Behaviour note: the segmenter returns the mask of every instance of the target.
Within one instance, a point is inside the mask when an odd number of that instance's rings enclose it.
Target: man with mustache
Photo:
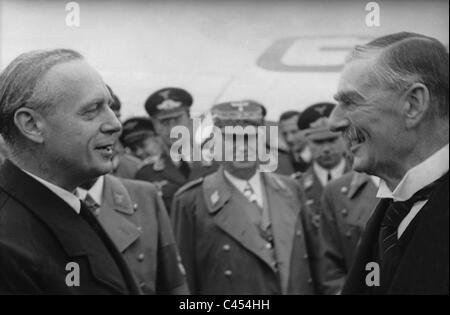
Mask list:
[[[15,294],[138,294],[140,291],[126,263],[113,243],[84,202],[80,201],[74,193],[77,186],[112,170],[113,147],[121,130],[121,124],[110,108],[111,96],[99,73],[90,66],[78,52],[66,49],[32,51],[21,55],[12,61],[0,75],[0,130],[10,153],[0,172],[0,293]]]
[[[343,294],[449,294],[449,202],[448,198],[449,138],[449,57],[446,47],[436,39],[418,34],[403,32],[380,37],[362,46],[356,46],[347,58],[335,98],[339,102],[331,116],[331,130],[343,132],[353,159],[353,169],[382,178],[377,195],[381,199],[369,222],[354,263],[343,289]]]
[[[296,182],[288,177],[269,172],[261,172],[258,159],[253,155],[260,144],[266,150],[265,140],[258,141],[257,127],[263,124],[263,111],[260,105],[252,101],[240,101],[223,103],[214,105],[211,111],[225,154],[230,160],[220,161],[221,165],[218,171],[196,181],[191,182],[179,190],[174,199],[172,212],[174,231],[187,276],[190,291],[194,294],[312,294],[316,292],[312,264],[309,253],[308,234],[311,229],[310,221],[304,219],[305,209],[303,194]]]

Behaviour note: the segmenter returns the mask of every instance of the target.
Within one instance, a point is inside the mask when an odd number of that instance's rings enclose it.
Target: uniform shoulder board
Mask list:
[[[187,191],[197,186],[203,182],[204,178],[205,177],[201,177],[187,183],[177,190],[177,191],[174,196],[178,196]]]
[[[281,177],[280,177],[275,174],[274,174],[273,178],[276,182],[278,186],[285,190],[287,189],[285,182],[283,181]]]
[[[289,176],[293,179],[296,179],[297,180],[301,178],[303,173],[301,172],[297,172],[292,174]]]

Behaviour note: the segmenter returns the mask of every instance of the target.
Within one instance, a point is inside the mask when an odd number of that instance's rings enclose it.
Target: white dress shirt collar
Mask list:
[[[104,177],[105,176],[100,176],[91,188],[88,190],[78,187],[77,189],[77,193],[80,199],[83,200],[85,199],[88,193],[97,204],[101,206],[103,198]]]
[[[76,195],[75,197],[75,194],[68,191],[45,180],[23,169],[21,170],[25,172],[25,173],[29,175],[36,180],[45,186],[64,201],[79,215],[80,211],[81,206],[80,201]]]
[[[336,179],[340,177],[344,174],[346,166],[346,163],[345,158],[342,158],[339,164],[332,169],[330,170],[326,169],[322,167],[316,162],[314,162],[313,167],[315,173],[319,179],[323,187],[324,186],[328,183],[328,172],[331,172],[332,179]]]
[[[410,199],[416,192],[440,178],[449,171],[449,144],[447,144],[425,160],[409,170],[402,179],[393,192],[388,187],[385,181],[381,179],[377,195],[378,198],[390,198],[396,201],[404,201]]]
[[[256,197],[257,204],[261,207],[263,207],[263,200],[261,182],[261,175],[259,171],[257,171],[248,181],[250,184],[255,193]],[[227,179],[242,193],[244,194],[244,190],[247,184],[247,180],[244,180],[237,177],[224,170],[224,174]]]

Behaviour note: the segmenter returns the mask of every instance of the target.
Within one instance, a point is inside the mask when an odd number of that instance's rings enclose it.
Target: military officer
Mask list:
[[[297,172],[305,172],[309,167],[311,163],[311,153],[307,144],[307,140],[301,131],[298,126],[298,120],[302,112],[294,111],[286,111],[280,115],[279,122],[279,127],[283,138],[288,148],[288,151],[280,150],[280,155],[287,155],[288,161],[286,169],[289,173],[284,173],[282,174],[290,175]]]
[[[156,132],[161,138],[163,145],[162,154],[156,159],[145,161],[142,166],[138,171],[135,178],[141,180],[153,182],[161,187],[165,204],[170,209],[173,196],[177,190],[190,181],[212,172],[216,169],[213,165],[190,161],[190,157],[184,157],[179,161],[173,161],[169,153],[171,145],[177,140],[170,137],[170,133],[173,127],[179,126],[183,126],[189,129],[192,135],[192,129],[189,110],[192,104],[193,100],[192,96],[185,90],[178,88],[164,88],[152,94],[145,102],[145,108],[153,123]]]
[[[125,179],[120,179],[110,175],[106,175],[98,178],[77,188],[78,196],[86,202],[116,246],[123,256],[128,265],[138,281],[140,287],[144,294],[188,294],[188,290],[184,270],[181,264],[169,218],[164,205],[154,186],[149,183]]]
[[[160,138],[157,135],[152,122],[149,118],[143,117],[132,117],[123,122],[123,130],[119,139],[123,145],[131,154],[142,162],[147,163],[147,161],[156,161],[162,155],[163,149],[163,145]]]
[[[319,103],[311,106],[306,109],[299,118],[298,122],[298,126],[308,141],[308,145],[311,150],[313,162],[311,167],[305,173],[296,173],[293,177],[298,179],[304,190],[307,198],[307,204],[314,214],[313,219],[313,223],[318,229],[320,220],[319,215],[321,211],[320,203],[324,187],[333,179],[339,178],[350,169],[345,158],[345,147],[340,135],[329,131],[327,120],[334,107],[334,104],[328,103]]]
[[[340,292],[346,276],[353,262],[356,249],[366,224],[378,202],[376,195],[379,179],[369,175],[352,171],[329,183],[324,190],[322,202],[322,208],[320,230],[320,279],[322,288],[325,294],[336,294]]]
[[[214,173],[189,183],[179,190],[174,199],[172,210],[173,225],[177,242],[186,271],[190,292],[196,294],[312,294],[316,292],[313,272],[307,244],[308,234],[311,228],[309,221],[303,219],[304,205],[304,198],[299,185],[291,178],[273,173],[260,171],[258,162],[249,157],[257,148],[255,139],[257,139],[256,127],[262,123],[262,108],[252,101],[218,103],[211,110],[215,125],[220,128],[225,147],[231,150],[231,161],[222,161],[219,169]],[[227,131],[226,126],[251,127],[242,137],[248,141],[237,142],[239,131]],[[239,153],[245,157],[242,162],[236,159]]]

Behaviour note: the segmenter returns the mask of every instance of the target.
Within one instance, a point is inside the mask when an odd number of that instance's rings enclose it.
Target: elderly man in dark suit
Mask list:
[[[184,271],[180,261],[169,217],[162,200],[156,187],[149,183],[140,181],[117,178],[107,174],[79,187],[77,191],[80,198],[90,204],[93,211],[100,223],[124,257],[130,268],[135,275],[144,294],[189,294],[187,287]]]
[[[60,49],[29,52],[21,55],[11,62],[0,75],[0,120],[1,132],[9,149],[9,158],[0,171],[0,293],[56,294],[136,294],[140,292],[132,274],[117,248],[100,225],[86,203],[80,201],[74,193],[77,186],[112,170],[113,147],[121,129],[120,123],[109,106],[111,97],[101,77],[84,59],[80,54],[71,50]]]
[[[314,277],[308,252],[308,232],[312,229],[308,225],[310,221],[304,219],[304,198],[299,186],[295,181],[287,177],[269,172],[260,172],[258,159],[250,159],[251,152],[256,151],[256,127],[262,123],[262,110],[259,105],[250,101],[224,103],[213,106],[212,112],[217,130],[221,130],[219,139],[224,139],[226,155],[231,159],[223,158],[218,171],[184,186],[175,196],[172,209],[175,235],[186,271],[190,290],[194,294],[315,294]],[[237,130],[233,132],[235,126],[242,127],[242,134]],[[242,143],[236,141],[242,136]],[[232,140],[234,134],[237,140]],[[243,159],[239,160],[239,153]],[[229,126],[232,130],[226,131]]]
[[[418,34],[402,32],[378,38],[365,45],[355,47],[347,59],[335,97],[339,104],[331,115],[332,130],[342,132],[353,157],[353,168],[381,178],[377,196],[382,198],[369,222],[354,263],[343,289],[343,294],[449,294],[449,202],[448,198],[449,138],[449,57],[446,47],[436,39]]]

